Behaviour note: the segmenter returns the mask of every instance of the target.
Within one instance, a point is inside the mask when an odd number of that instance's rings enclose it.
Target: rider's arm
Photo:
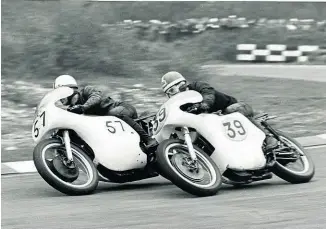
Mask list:
[[[84,109],[86,110],[96,105],[100,104],[102,96],[101,95],[101,91],[100,91],[95,88],[91,86],[87,86],[83,89],[82,94],[83,98],[87,101],[83,104]]]
[[[199,82],[194,82],[188,85],[189,89],[194,90],[200,93],[203,97],[203,103],[205,103],[210,107],[208,108],[212,108],[215,102],[215,89],[208,84],[209,83]]]

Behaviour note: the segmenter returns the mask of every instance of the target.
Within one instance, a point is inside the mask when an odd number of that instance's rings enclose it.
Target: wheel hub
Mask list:
[[[192,163],[188,163],[191,161],[188,158],[188,156],[183,155],[180,153],[179,153],[172,156],[171,161],[172,165],[176,168],[177,171],[188,179],[195,182],[199,182],[203,181],[205,174],[202,167],[198,162],[194,165],[192,161]]]
[[[63,159],[62,157],[58,155],[58,156],[55,157],[52,162],[53,166],[54,173],[61,179],[67,182],[72,182],[76,180],[78,178],[79,174],[79,170],[77,166],[76,166],[74,162],[68,162],[68,161]]]

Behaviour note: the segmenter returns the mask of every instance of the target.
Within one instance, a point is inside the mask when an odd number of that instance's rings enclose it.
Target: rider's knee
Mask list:
[[[122,105],[126,108],[124,111],[125,112],[124,115],[126,115],[134,119],[138,118],[138,114],[136,108],[133,106],[129,104],[126,103]]]
[[[124,107],[120,106],[110,109],[108,113],[110,114],[108,115],[117,116],[121,116],[126,115],[126,109]]]
[[[118,117],[119,118],[126,122],[131,122],[130,119],[132,119],[132,120],[137,118],[137,113],[132,110],[129,109],[123,106],[119,106],[112,109],[108,112],[109,115]]]

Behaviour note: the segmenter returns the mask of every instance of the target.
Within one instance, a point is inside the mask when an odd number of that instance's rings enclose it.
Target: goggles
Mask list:
[[[185,82],[181,82],[171,87],[167,90],[166,91],[165,93],[170,96],[172,96],[180,92],[180,87],[185,84]]]

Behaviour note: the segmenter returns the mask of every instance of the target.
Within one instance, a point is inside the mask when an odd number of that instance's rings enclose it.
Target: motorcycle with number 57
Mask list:
[[[191,90],[179,93],[168,99],[160,108],[151,124],[151,131],[153,136],[160,144],[156,152],[157,162],[163,170],[162,173],[168,175],[168,171],[172,166],[177,167],[179,171],[187,176],[189,180],[197,181],[204,178],[202,174],[193,172],[201,164],[197,163],[202,160],[202,155],[206,154],[210,156],[217,165],[219,169],[223,183],[230,184],[236,186],[272,178],[272,173],[285,180],[291,183],[301,183],[310,181],[314,175],[315,169],[312,159],[302,146],[294,139],[282,132],[273,128],[267,121],[271,119],[276,118],[265,114],[258,114],[253,118],[262,124],[279,142],[278,147],[272,152],[266,153],[264,140],[267,136],[247,118],[239,112],[222,114],[222,112],[196,114],[196,110],[186,110],[193,104],[202,102],[203,98],[201,94],[195,91]],[[170,177],[171,181],[178,181],[174,177]],[[164,160],[161,158],[168,158],[168,163]]]
[[[147,156],[143,151],[143,146],[140,142],[140,137],[129,125],[119,118],[112,116],[91,116],[72,113],[59,106],[57,102],[68,97],[74,93],[70,87],[61,87],[51,91],[43,97],[36,109],[32,130],[32,136],[36,144],[33,154],[33,160],[38,172],[45,181],[54,188],[63,193],[70,195],[83,195],[92,193],[96,190],[99,180],[106,182],[121,183],[136,181],[151,178],[159,175],[162,170],[159,166],[153,165],[150,170],[147,164]],[[164,176],[169,179],[177,186],[187,192],[197,196],[207,196],[216,194],[221,184],[219,171],[217,166],[210,157],[205,154],[201,154],[202,161],[201,166],[206,169],[194,168],[193,172],[203,175],[207,178],[194,183],[191,177],[186,177],[176,166],[164,170]],[[135,120],[143,125],[146,125],[145,118]],[[166,163],[167,158],[161,158],[162,162],[160,164]]]

